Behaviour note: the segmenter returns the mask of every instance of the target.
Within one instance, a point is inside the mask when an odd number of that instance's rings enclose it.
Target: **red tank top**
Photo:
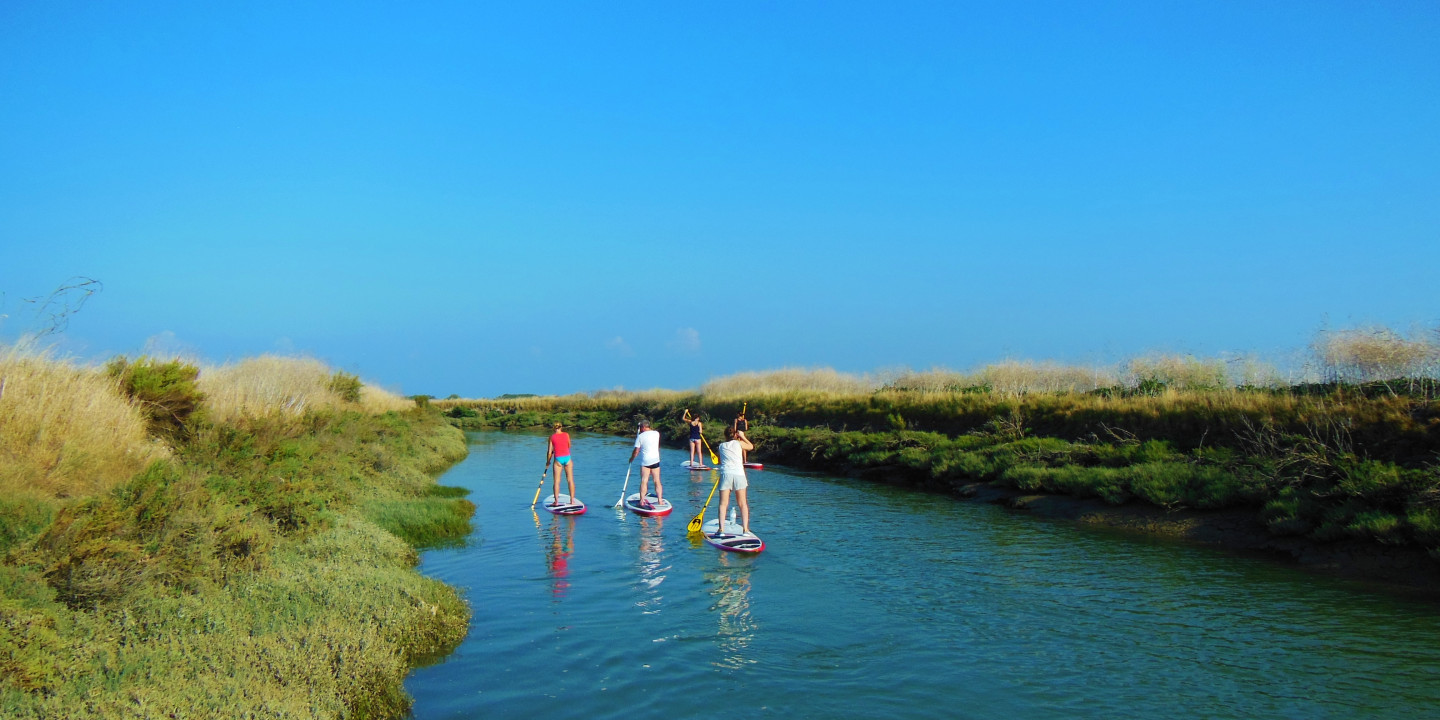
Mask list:
[[[561,432],[551,436],[550,439],[555,457],[564,457],[570,455],[570,438],[567,433]]]

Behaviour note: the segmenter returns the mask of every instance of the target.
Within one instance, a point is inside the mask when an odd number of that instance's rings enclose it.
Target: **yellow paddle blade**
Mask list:
[[[687,526],[687,531],[690,533],[700,532],[703,524],[702,515],[698,515],[691,519],[691,520]]]

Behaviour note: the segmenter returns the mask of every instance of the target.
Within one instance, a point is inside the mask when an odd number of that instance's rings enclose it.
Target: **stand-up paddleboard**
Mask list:
[[[712,519],[702,524],[702,531],[705,542],[720,549],[733,552],[748,553],[760,553],[765,547],[764,541],[753,533],[747,534],[743,533],[741,523],[730,521],[725,522],[725,533],[717,532],[719,525],[718,519]]]
[[[682,467],[695,471],[703,471],[716,469],[712,466],[704,465],[703,461],[697,464],[689,460],[682,461]]]
[[[585,513],[587,508],[583,502],[572,498],[567,494],[561,493],[557,496],[553,494],[545,495],[541,504],[543,509],[556,515],[577,515]]]
[[[635,513],[644,516],[664,516],[669,514],[673,511],[673,507],[669,500],[656,501],[656,496],[652,494],[647,497],[649,507],[642,505],[638,492],[628,496],[625,501],[626,508]]]
[[[747,469],[759,470],[763,470],[764,466],[762,463],[746,462],[742,465]]]

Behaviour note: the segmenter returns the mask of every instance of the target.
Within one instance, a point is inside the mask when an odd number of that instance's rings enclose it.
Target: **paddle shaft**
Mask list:
[[[708,508],[709,504],[713,498],[720,482],[720,477],[716,481],[712,486],[712,490],[702,508],[701,512],[692,519],[687,526],[687,531],[692,533],[700,531],[703,525],[703,517]]]
[[[550,456],[547,451],[547,456],[545,468],[542,472],[539,484],[538,484],[534,499],[532,501],[532,506],[537,502],[550,467]]]
[[[621,495],[614,507],[618,508],[622,506],[626,497],[625,493],[628,488],[628,480],[630,476],[631,470],[633,467],[633,462],[627,466],[627,471]]]
[[[710,455],[712,460],[712,464],[719,466],[719,460],[717,456],[708,444],[708,440],[707,442],[702,434],[701,439]]]

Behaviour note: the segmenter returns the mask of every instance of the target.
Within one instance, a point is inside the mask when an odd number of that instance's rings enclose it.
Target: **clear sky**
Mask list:
[[[0,337],[12,338],[35,324],[33,299],[80,275],[104,283],[59,337],[61,350],[85,358],[177,348],[218,362],[268,352],[307,353],[407,394],[459,395],[697,386],[711,375],[784,366],[965,368],[1010,357],[1103,363],[1150,351],[1270,353],[1302,348],[1322,326],[1440,326],[1440,2],[1421,1],[1089,2],[566,2],[106,3],[11,0],[0,4],[0,294]]]

